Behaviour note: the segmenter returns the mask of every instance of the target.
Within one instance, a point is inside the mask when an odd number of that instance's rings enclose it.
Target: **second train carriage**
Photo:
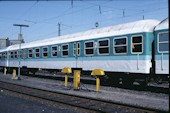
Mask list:
[[[159,23],[155,28],[155,30],[154,34],[155,32],[154,36],[155,34],[154,45],[155,49],[154,54],[155,58],[154,56],[155,64],[155,73],[158,78],[165,78],[165,79],[169,78],[169,18],[166,19]]]
[[[91,30],[84,32],[47,39],[44,40],[27,43],[21,45],[22,54],[21,55],[21,67],[25,67],[34,71],[38,69],[62,69],[63,67],[80,68],[86,71],[90,71],[96,68],[100,68],[108,72],[110,78],[123,78],[123,80],[133,81],[133,79],[138,78],[146,78],[150,75],[152,67],[151,59],[153,59],[152,50],[152,43],[154,39],[154,29],[156,25],[160,22],[156,20],[142,20],[140,21],[132,22],[130,23],[117,25],[104,28]],[[19,45],[15,45],[8,47],[6,52],[7,56],[5,62],[2,66],[10,67],[15,68],[13,67],[18,67],[18,53]],[[126,79],[130,77],[132,79]]]

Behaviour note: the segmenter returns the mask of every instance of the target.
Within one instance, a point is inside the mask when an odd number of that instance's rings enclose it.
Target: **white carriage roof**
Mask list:
[[[22,48],[29,48],[43,46],[55,44],[71,42],[73,41],[86,40],[94,38],[99,38],[113,36],[117,36],[127,34],[133,33],[148,32],[153,32],[154,27],[157,25],[158,25],[159,21],[155,20],[139,20],[141,21],[137,21],[124,24],[115,25],[98,29],[89,30],[84,32],[80,32],[78,33],[72,34],[56,37],[46,39],[32,42],[22,44],[21,47]],[[11,50],[19,49],[19,45],[12,45],[14,46],[9,46],[7,49],[8,51]]]
[[[161,22],[159,22],[161,23],[157,25],[155,29],[156,30],[169,29],[169,18],[166,19]]]

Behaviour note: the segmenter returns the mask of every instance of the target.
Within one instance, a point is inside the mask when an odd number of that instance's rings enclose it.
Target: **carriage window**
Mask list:
[[[14,58],[17,58],[18,54],[18,51],[15,51],[14,54]]]
[[[85,55],[89,56],[94,54],[94,42],[92,41],[90,42],[85,42]]]
[[[143,52],[142,47],[143,49],[143,43],[142,36],[133,36],[131,42],[131,49],[132,53],[136,54],[137,53],[142,53]]]
[[[98,43],[98,54],[101,55],[105,54],[109,54],[109,40],[108,39],[106,40],[99,40]]]
[[[58,46],[55,46],[51,47],[51,56],[53,57],[57,57]]]
[[[169,52],[169,33],[167,32],[163,32],[165,33],[159,33],[158,40],[158,51],[161,52]]]
[[[44,57],[48,57],[48,48],[47,47],[43,47],[42,52],[42,56]]]
[[[79,57],[80,53],[80,43],[78,42],[79,43],[74,43],[73,46],[73,52],[74,56],[77,56],[78,55]]]
[[[32,58],[32,51],[33,53],[32,49],[29,49],[28,52],[28,57],[31,58]]]
[[[40,48],[35,48],[35,56],[36,58],[40,57]]]
[[[22,58],[24,58],[25,60],[26,56],[26,49],[23,49],[22,51],[23,55],[22,53]]]
[[[12,55],[14,55],[12,51],[10,54],[10,58],[14,58],[14,56]]]
[[[2,58],[2,54],[0,52],[0,60]]]
[[[63,44],[62,47],[62,56],[68,56],[68,44]]]
[[[121,37],[114,39],[113,44],[114,50],[114,54],[126,54],[127,52],[127,37]]]

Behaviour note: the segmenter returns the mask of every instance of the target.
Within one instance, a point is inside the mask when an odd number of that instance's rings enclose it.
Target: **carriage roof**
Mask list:
[[[112,36],[116,36],[128,34],[134,33],[147,32],[153,32],[154,27],[160,22],[156,20],[139,20],[141,21],[137,21],[124,24],[115,25],[98,29],[89,30],[84,32],[80,32],[78,33],[72,34],[61,36],[45,39],[43,40],[35,41],[27,43],[21,44],[21,48],[29,48],[43,46],[55,44],[71,42],[75,41],[84,40],[88,40],[94,38],[99,38]],[[19,45],[12,45],[7,48],[8,51],[11,50],[19,49]]]
[[[166,18],[166,19],[160,22],[155,28],[155,30],[158,30],[169,29],[169,18]]]

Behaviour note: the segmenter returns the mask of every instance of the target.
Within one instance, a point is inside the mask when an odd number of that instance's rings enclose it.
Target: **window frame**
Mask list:
[[[19,57],[18,51],[19,52],[20,51],[16,50],[14,52],[14,59],[20,58]]]
[[[95,52],[94,54],[95,50],[95,47],[94,40],[88,40],[90,41],[85,41],[84,44],[84,55],[87,56],[94,56]],[[88,43],[89,42],[93,42],[93,54],[86,54],[86,43]],[[91,46],[90,49],[92,48]],[[89,49],[89,48],[88,47],[88,49]]]
[[[130,45],[131,50],[131,54],[142,54],[143,52],[143,43],[144,45],[143,39],[143,35],[141,34],[137,35],[132,35],[131,38],[131,47]],[[140,52],[133,52],[133,49],[132,51],[133,47],[132,49],[132,43],[133,39],[132,41],[133,37],[138,37],[136,36],[141,36],[142,40],[142,44],[141,42],[142,46],[142,51]],[[136,43],[137,45],[141,43]]]
[[[80,52],[81,48],[80,50],[81,44],[80,42],[74,42],[73,45],[73,56],[80,56],[81,53]],[[79,49],[79,54],[75,55],[77,54],[74,54],[74,50],[76,50],[76,49],[75,47],[74,49],[74,45],[75,43],[77,47],[77,44],[79,44],[79,48],[77,48],[78,51]]]
[[[113,38],[113,54],[118,55],[123,55],[128,54],[128,37],[126,36],[119,36],[121,37],[117,37]],[[115,47],[119,47],[120,46],[126,46],[127,48],[127,49],[126,53],[116,53],[115,51]],[[114,42],[116,39],[122,39],[125,38],[126,40],[126,44],[124,45],[115,45]]]
[[[58,57],[59,48],[58,45],[55,45],[51,46],[51,57]],[[53,47],[57,47],[57,56],[53,56],[53,52],[52,49]],[[55,50],[55,52],[56,52],[56,51]]]
[[[167,31],[163,31],[165,32],[159,32],[157,35],[157,52],[160,53],[169,53],[169,51],[160,51],[160,45],[159,47],[160,41],[159,42],[160,37],[160,34],[168,33],[169,35],[169,32]],[[163,43],[164,43],[168,42],[169,45],[169,42],[170,41],[163,41]],[[168,36],[168,38],[169,38],[169,37]]]
[[[61,47],[61,56],[64,57],[68,57],[69,56],[69,44],[68,43],[66,44],[62,44]],[[63,55],[63,47],[64,46],[67,45],[68,47],[68,49],[66,50],[64,50],[64,51],[68,51],[68,55]]]
[[[42,49],[42,58],[48,58],[49,54],[49,52],[48,54],[49,50],[48,46],[43,46]],[[44,52],[43,49],[46,48],[47,48],[47,56],[44,56]]]
[[[28,58],[33,58],[33,49],[31,48],[29,48],[28,51]],[[31,50],[32,52],[31,51],[32,57],[29,56],[30,55],[29,50]]]
[[[40,47],[36,47],[35,49],[34,47],[34,57],[36,58],[40,58]],[[39,57],[36,56],[36,53],[39,53]],[[39,52],[36,52],[36,49],[39,49]]]
[[[98,55],[101,55],[99,56],[104,55],[109,55],[110,53],[110,39],[108,38],[104,38],[106,39],[99,39],[97,42],[98,47],[97,45],[97,51]],[[106,41],[104,40],[108,40],[108,46],[103,46],[99,47],[99,41]],[[101,48],[105,48],[108,47],[108,53],[104,53],[104,54],[99,53],[99,49]]]

